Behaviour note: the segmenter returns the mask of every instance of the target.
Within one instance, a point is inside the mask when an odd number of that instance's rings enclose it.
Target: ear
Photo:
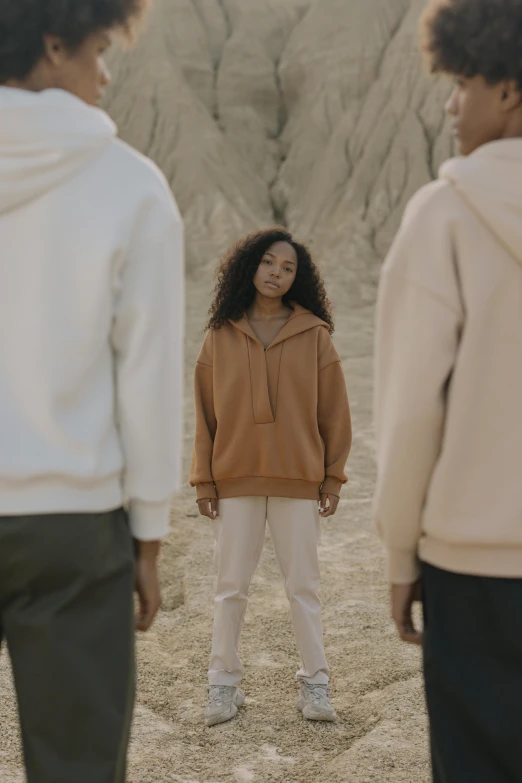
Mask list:
[[[67,58],[67,52],[62,40],[58,36],[46,35],[44,37],[44,44],[45,56],[52,65],[56,67],[61,66]]]
[[[445,111],[448,115],[453,116],[458,115],[459,111],[459,89],[456,85],[452,92],[445,105]]]
[[[504,82],[500,85],[501,89],[501,110],[505,112],[509,112],[519,108],[522,103],[522,92],[521,88],[517,82],[513,80]]]

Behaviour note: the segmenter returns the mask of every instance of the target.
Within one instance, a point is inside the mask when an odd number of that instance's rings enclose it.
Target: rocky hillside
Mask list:
[[[407,199],[415,189],[436,173],[439,162],[451,152],[451,142],[442,111],[449,90],[446,80],[433,80],[424,73],[416,45],[418,19],[425,0],[155,0],[155,7],[137,47],[126,54],[116,53],[111,64],[114,80],[106,105],[120,127],[122,137],[157,161],[170,180],[188,225],[188,273],[200,272],[239,234],[265,224],[283,223],[315,246],[318,257],[353,305],[372,301],[378,265],[392,238]]]

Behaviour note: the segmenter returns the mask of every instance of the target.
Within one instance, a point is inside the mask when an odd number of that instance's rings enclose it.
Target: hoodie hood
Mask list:
[[[279,333],[270,345],[270,349],[290,338],[301,333],[317,327],[322,326],[328,330],[328,325],[309,310],[298,304],[292,303],[293,312]],[[250,337],[256,342],[259,342],[251,326],[246,315],[238,322],[231,321],[232,325]]]
[[[455,158],[445,163],[440,169],[440,177],[450,182],[504,248],[522,265],[522,139],[517,138],[493,142],[482,147],[468,157]]]
[[[0,215],[29,203],[62,184],[87,166],[101,154],[116,136],[116,126],[102,110],[91,107],[69,93],[59,90],[46,90],[38,93],[0,86]]]

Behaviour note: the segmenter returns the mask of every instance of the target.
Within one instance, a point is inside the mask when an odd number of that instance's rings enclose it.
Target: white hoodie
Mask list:
[[[452,159],[442,167],[439,180],[422,189],[411,202],[384,268],[379,296],[376,347],[376,416],[378,443],[377,523],[388,549],[390,580],[397,583],[414,582],[418,575],[418,558],[448,571],[498,577],[522,577],[522,138],[488,144],[467,158]]]
[[[71,512],[104,512],[128,503],[133,536],[144,541],[160,538],[168,531],[169,498],[180,485],[182,414],[184,302],[183,283],[183,225],[165,179],[152,163],[116,139],[116,128],[106,114],[59,90],[37,93],[0,87],[0,516]]]

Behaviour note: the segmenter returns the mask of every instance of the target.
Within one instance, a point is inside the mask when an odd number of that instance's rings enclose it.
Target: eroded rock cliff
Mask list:
[[[397,228],[404,206],[413,191],[435,174],[441,160],[451,152],[451,140],[444,121],[443,107],[449,90],[446,80],[434,80],[425,73],[417,49],[417,27],[424,0],[158,0],[136,48],[126,53],[115,52],[111,62],[114,80],[105,105],[119,125],[122,137],[158,162],[172,184],[187,224],[189,274],[213,264],[223,248],[245,231],[275,222],[284,224],[314,245],[328,275],[333,275],[352,305],[371,301],[379,264]]]

